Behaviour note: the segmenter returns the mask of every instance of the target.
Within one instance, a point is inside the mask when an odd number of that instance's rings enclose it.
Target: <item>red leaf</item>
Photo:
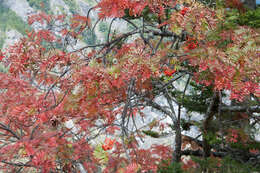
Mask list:
[[[4,55],[0,49],[0,60],[1,62],[4,57]]]
[[[191,50],[196,48],[198,46],[193,42],[191,43],[189,43],[187,47],[187,48]]]
[[[134,163],[129,164],[126,168],[126,169],[124,173],[138,173],[136,172],[140,169],[139,168],[138,164]]]
[[[179,12],[184,16],[186,14],[189,9],[190,8],[185,7]]]
[[[48,118],[45,113],[43,113],[39,115],[40,121],[42,123],[44,123],[48,121]]]
[[[25,150],[28,156],[33,156],[35,152],[33,149],[32,145],[28,142],[26,143],[25,144]]]
[[[164,71],[164,73],[165,75],[170,77],[171,76],[177,71],[174,69],[170,70],[172,69],[168,69]]]
[[[120,128],[116,126],[112,126],[110,127],[109,127],[105,130],[110,134],[114,134],[116,130],[120,130]]]
[[[116,139],[113,140],[109,138],[107,138],[106,137],[105,142],[102,146],[102,147],[104,151],[109,150],[111,150],[113,147],[115,140]]]

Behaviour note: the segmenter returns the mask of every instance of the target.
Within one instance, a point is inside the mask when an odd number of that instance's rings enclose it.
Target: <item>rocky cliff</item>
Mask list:
[[[25,34],[27,29],[28,30],[34,29],[27,24],[28,16],[41,10],[48,14],[64,14],[68,15],[77,14],[84,15],[86,16],[90,8],[96,5],[96,0],[0,0],[0,49],[4,48],[17,40]],[[109,23],[111,20],[105,21],[100,21],[91,35],[87,38],[85,38],[80,41],[78,46],[95,42],[98,40],[101,42],[104,41],[105,36],[108,30]],[[123,31],[127,29],[127,25],[121,21],[115,21],[112,29],[115,29]],[[90,17],[93,23],[98,20],[98,16],[97,11],[91,10]]]

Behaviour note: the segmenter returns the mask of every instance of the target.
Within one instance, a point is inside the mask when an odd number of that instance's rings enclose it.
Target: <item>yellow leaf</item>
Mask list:
[[[177,26],[178,25],[173,25],[171,31],[178,35],[180,35],[182,32],[182,28]]]

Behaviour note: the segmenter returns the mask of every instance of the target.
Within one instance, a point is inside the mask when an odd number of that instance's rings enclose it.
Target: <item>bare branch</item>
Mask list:
[[[221,109],[222,112],[249,112],[247,111],[252,112],[260,113],[260,106],[258,105],[254,106],[222,106]]]

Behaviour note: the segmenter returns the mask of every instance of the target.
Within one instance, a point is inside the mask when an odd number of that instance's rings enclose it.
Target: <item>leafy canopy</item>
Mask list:
[[[259,98],[259,34],[252,28],[245,26],[229,25],[234,16],[229,17],[225,8],[218,4],[213,8],[196,1],[186,0],[102,0],[90,10],[97,10],[99,15],[98,22],[110,18],[118,18],[132,26],[130,31],[112,34],[110,25],[107,37],[104,43],[88,45],[80,48],[74,48],[74,43],[83,36],[85,32],[91,33],[96,25],[88,16],[81,16],[74,13],[70,18],[63,15],[52,15],[40,12],[29,17],[28,23],[42,26],[27,33],[25,37],[1,53],[1,60],[10,70],[6,73],[0,73],[0,125],[1,147],[0,151],[1,169],[14,171],[20,169],[26,170],[33,169],[44,172],[54,172],[58,171],[71,172],[80,169],[80,164],[88,172],[96,172],[100,169],[105,172],[119,172],[156,171],[161,160],[172,160],[171,146],[154,145],[147,149],[142,148],[141,142],[147,133],[160,137],[161,133],[156,133],[149,131],[158,126],[162,131],[166,125],[156,120],[138,127],[135,121],[137,117],[148,118],[142,111],[145,106],[150,106],[172,119],[176,133],[180,130],[180,117],[182,107],[187,99],[196,97],[185,95],[186,87],[193,87],[202,91],[203,95],[197,96],[198,99],[205,99],[199,104],[209,104],[207,97],[223,91],[230,91],[230,99],[243,101],[250,95]],[[154,102],[154,98],[163,93],[168,100],[169,110]],[[171,83],[188,77],[188,81],[181,93]],[[238,135],[232,136],[232,129],[227,137],[231,143],[237,141]],[[177,102],[179,109],[176,117],[172,106],[172,101]],[[198,111],[203,113],[213,110],[214,106],[210,106],[206,109],[202,106]],[[183,170],[197,165],[191,161],[183,165]],[[204,132],[204,142],[208,142],[208,133]],[[174,167],[181,170],[179,164]],[[209,88],[211,92],[203,92]],[[250,141],[245,136],[244,141]],[[95,144],[98,140],[102,144]]]

